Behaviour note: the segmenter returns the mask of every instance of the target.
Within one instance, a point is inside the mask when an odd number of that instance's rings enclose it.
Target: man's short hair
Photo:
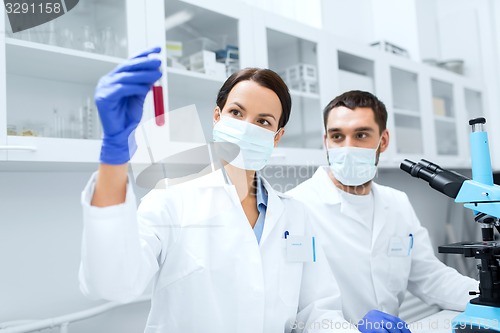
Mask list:
[[[346,107],[352,110],[356,108],[371,108],[374,113],[374,118],[379,127],[381,134],[386,128],[388,114],[385,105],[375,96],[369,92],[356,90],[352,90],[344,93],[336,97],[324,108],[323,113],[325,131],[327,131],[327,122],[330,111],[334,108],[342,106]]]

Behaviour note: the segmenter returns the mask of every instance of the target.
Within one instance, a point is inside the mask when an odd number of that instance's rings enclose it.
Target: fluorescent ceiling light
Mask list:
[[[183,24],[189,21],[193,18],[194,14],[193,13],[186,10],[182,10],[182,11],[176,13],[165,18],[165,30],[167,31],[178,26]]]

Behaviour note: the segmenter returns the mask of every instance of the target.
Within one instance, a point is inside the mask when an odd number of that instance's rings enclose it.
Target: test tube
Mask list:
[[[161,82],[156,82],[153,86],[152,88],[153,92],[154,108],[155,112],[155,119],[157,126],[162,126],[165,124],[164,109],[163,93],[163,89],[160,83]]]

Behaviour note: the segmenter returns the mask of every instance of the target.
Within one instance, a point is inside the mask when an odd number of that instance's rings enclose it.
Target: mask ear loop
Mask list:
[[[383,137],[382,134],[380,138],[381,139],[379,139],[377,147],[375,149],[377,152],[380,147],[381,141]]]
[[[324,142],[325,144],[325,148],[327,160],[329,166],[331,165],[329,157],[329,152],[327,151],[331,148],[328,147],[328,138],[326,138]]]
[[[211,144],[208,144],[208,150],[210,162],[210,164],[212,172],[213,174],[215,171],[215,167],[213,155],[212,153]],[[219,112],[219,122],[220,120],[221,115],[221,111],[219,107],[220,106],[216,106]],[[216,123],[215,119],[213,122],[213,125],[217,124]],[[222,169],[224,169],[223,167]]]

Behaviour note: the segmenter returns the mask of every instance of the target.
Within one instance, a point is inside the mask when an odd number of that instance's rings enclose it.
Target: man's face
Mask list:
[[[374,113],[371,108],[363,107],[352,110],[343,106],[332,108],[328,116],[327,121],[325,140],[326,148],[347,147],[345,146],[377,149],[380,140],[379,153],[385,151],[389,142],[389,135],[386,129],[381,135],[380,130],[378,125],[375,121]]]

